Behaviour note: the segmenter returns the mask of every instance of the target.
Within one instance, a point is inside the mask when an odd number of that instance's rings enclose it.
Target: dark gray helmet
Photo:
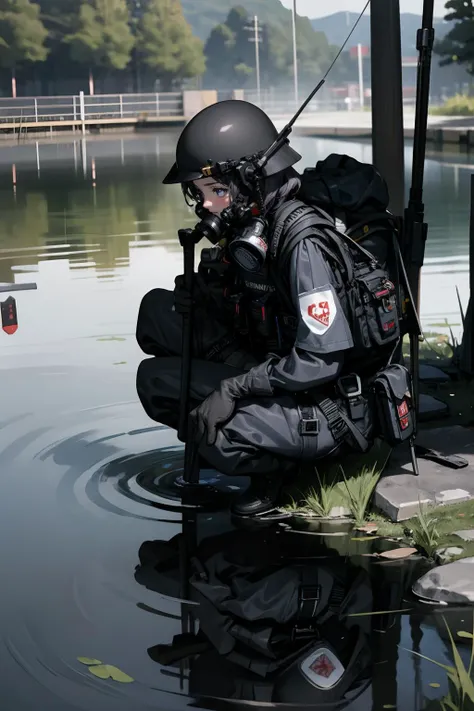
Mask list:
[[[246,101],[228,100],[213,104],[195,115],[183,130],[177,144],[175,163],[163,181],[164,184],[183,183],[204,177],[201,170],[211,161],[216,162],[230,160],[236,160],[268,149],[277,137],[278,133],[270,118],[258,107]],[[295,164],[302,157],[286,143],[269,161],[264,170],[264,176],[274,175]]]

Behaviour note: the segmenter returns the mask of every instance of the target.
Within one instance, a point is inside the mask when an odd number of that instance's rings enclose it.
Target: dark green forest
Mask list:
[[[0,0],[0,59],[2,94],[10,95],[11,78],[15,76],[18,95],[27,84],[40,94],[73,93],[91,86],[100,91],[120,85],[123,91],[167,91],[181,87],[184,80],[197,87],[202,85],[243,88],[255,82],[255,46],[248,28],[253,19],[241,6],[233,8],[230,0],[229,9],[219,25],[202,26],[201,36],[183,10],[191,6],[201,10],[194,15],[202,21],[212,12],[210,0],[191,0],[193,4],[172,0]],[[259,12],[259,46],[263,83],[284,82],[292,73],[291,16],[278,0],[253,0],[250,5]],[[336,50],[329,45],[324,33],[314,31],[308,18],[297,18],[298,56],[302,79],[313,81],[330,62]],[[338,71],[344,73],[344,62],[339,62]]]
[[[74,94],[81,90],[99,92],[139,92],[180,90],[182,86],[224,89],[255,87],[255,46],[251,27],[254,13],[258,14],[261,82],[263,88],[291,86],[293,71],[291,13],[277,0],[242,0],[246,6],[234,6],[234,0],[133,0],[0,0],[0,93],[4,96],[31,94]],[[302,86],[313,86],[325,71],[339,48],[330,44],[325,33],[314,29],[314,24],[306,17],[297,17],[297,43],[299,78]],[[463,64],[470,72],[472,65],[472,8],[460,0],[448,0],[447,7],[457,25],[438,44],[444,63]],[[357,66],[346,51],[338,61],[331,76],[332,84],[357,80]]]

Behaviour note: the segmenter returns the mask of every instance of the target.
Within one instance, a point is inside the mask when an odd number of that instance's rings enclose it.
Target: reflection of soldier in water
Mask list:
[[[160,593],[174,597],[180,597],[180,581],[186,581],[188,599],[199,604],[189,606],[190,614],[199,627],[197,634],[187,632],[175,636],[171,644],[158,645],[148,650],[150,656],[161,665],[170,667],[185,659],[190,660],[189,692],[193,696],[312,705],[365,710],[372,708],[370,638],[372,622],[370,615],[350,617],[354,614],[373,610],[372,587],[367,573],[323,548],[318,559],[305,552],[304,535],[282,535],[275,531],[265,531],[264,535],[239,530],[208,538],[192,549],[181,533],[169,541],[146,541],[139,550],[140,563],[135,574],[137,582]],[[179,570],[180,557],[187,562],[188,571]],[[183,546],[189,547],[183,558]]]

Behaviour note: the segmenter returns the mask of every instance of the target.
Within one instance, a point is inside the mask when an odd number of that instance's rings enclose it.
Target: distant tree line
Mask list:
[[[162,91],[170,90],[175,83],[187,78],[201,76],[205,70],[204,47],[182,15],[181,0],[0,0],[0,69],[3,73],[2,86],[4,93],[8,93],[8,78],[13,78],[13,92],[17,77],[40,86],[41,93],[49,94],[49,85],[60,82],[73,84],[87,76],[92,91],[95,81],[121,76],[124,90],[140,90],[140,80]]]
[[[473,0],[448,0],[445,5],[447,12],[444,19],[449,22],[453,23],[452,29],[444,36],[442,40],[435,42],[434,51],[442,57],[440,64],[442,66],[457,64],[463,66],[471,77],[474,77],[474,5]]]
[[[103,91],[110,87],[124,91],[167,91],[181,88],[183,82],[193,80],[196,86],[223,88],[247,88],[255,86],[255,46],[251,27],[252,19],[243,7],[233,7],[224,22],[213,28],[205,44],[197,37],[183,15],[181,0],[0,0],[0,89],[4,96],[24,92],[27,85],[35,93],[77,93],[78,88]],[[275,86],[283,87],[291,82],[293,71],[292,36],[277,24],[262,24],[259,29],[259,52],[262,87]],[[474,76],[474,17],[473,0],[448,0],[446,19],[453,20],[453,28],[434,49],[443,57],[442,64],[454,63],[463,64]],[[337,48],[329,44],[324,33],[315,31],[307,17],[297,17],[297,45],[299,78],[302,85],[314,85],[334,58]],[[331,73],[331,82],[357,81],[357,64],[344,51]]]
[[[23,93],[26,84],[40,94],[63,93],[76,93],[78,85],[93,92],[95,87],[102,91],[107,85],[120,86],[123,91],[167,91],[180,87],[183,81],[194,79],[198,86],[243,88],[255,84],[255,44],[251,42],[250,19],[242,7],[232,8],[225,22],[213,29],[205,45],[193,34],[193,30],[184,17],[180,0],[0,0],[0,85],[3,95]],[[292,76],[293,67],[291,33],[286,33],[278,26],[261,24],[259,46],[262,84],[283,83]],[[314,31],[308,19],[297,17],[298,63],[301,81],[318,77],[331,60],[336,50],[328,44],[325,34]],[[344,71],[341,62],[338,71]]]

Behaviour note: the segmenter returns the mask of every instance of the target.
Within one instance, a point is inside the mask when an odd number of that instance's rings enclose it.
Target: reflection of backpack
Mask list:
[[[369,639],[371,627],[371,616],[357,614],[373,612],[373,595],[371,582],[366,572],[338,558],[308,559],[298,536],[290,536],[286,542],[271,532],[264,538],[257,540],[252,532],[233,531],[223,535],[203,540],[191,558],[190,599],[199,604],[188,609],[199,624],[199,634],[177,634],[171,647],[160,645],[153,649],[153,659],[167,665],[187,657],[201,656],[191,664],[190,685],[195,696],[223,696],[236,699],[291,702],[293,698],[304,703],[338,708],[363,691],[370,681],[371,653]]]
[[[317,242],[328,262],[335,279],[337,293],[351,328],[354,344],[350,357],[352,367],[365,366],[372,371],[386,364],[400,337],[400,309],[401,299],[397,269],[386,267],[397,265],[398,261],[392,258],[396,226],[395,218],[387,212],[388,192],[384,181],[372,166],[364,165],[347,156],[333,155],[313,168],[304,170],[301,187],[296,199],[285,202],[275,212],[270,249],[270,253],[274,266],[273,277],[282,298],[290,306],[288,286],[280,277],[288,272],[287,265],[292,252],[299,242],[317,233],[320,237]]]

